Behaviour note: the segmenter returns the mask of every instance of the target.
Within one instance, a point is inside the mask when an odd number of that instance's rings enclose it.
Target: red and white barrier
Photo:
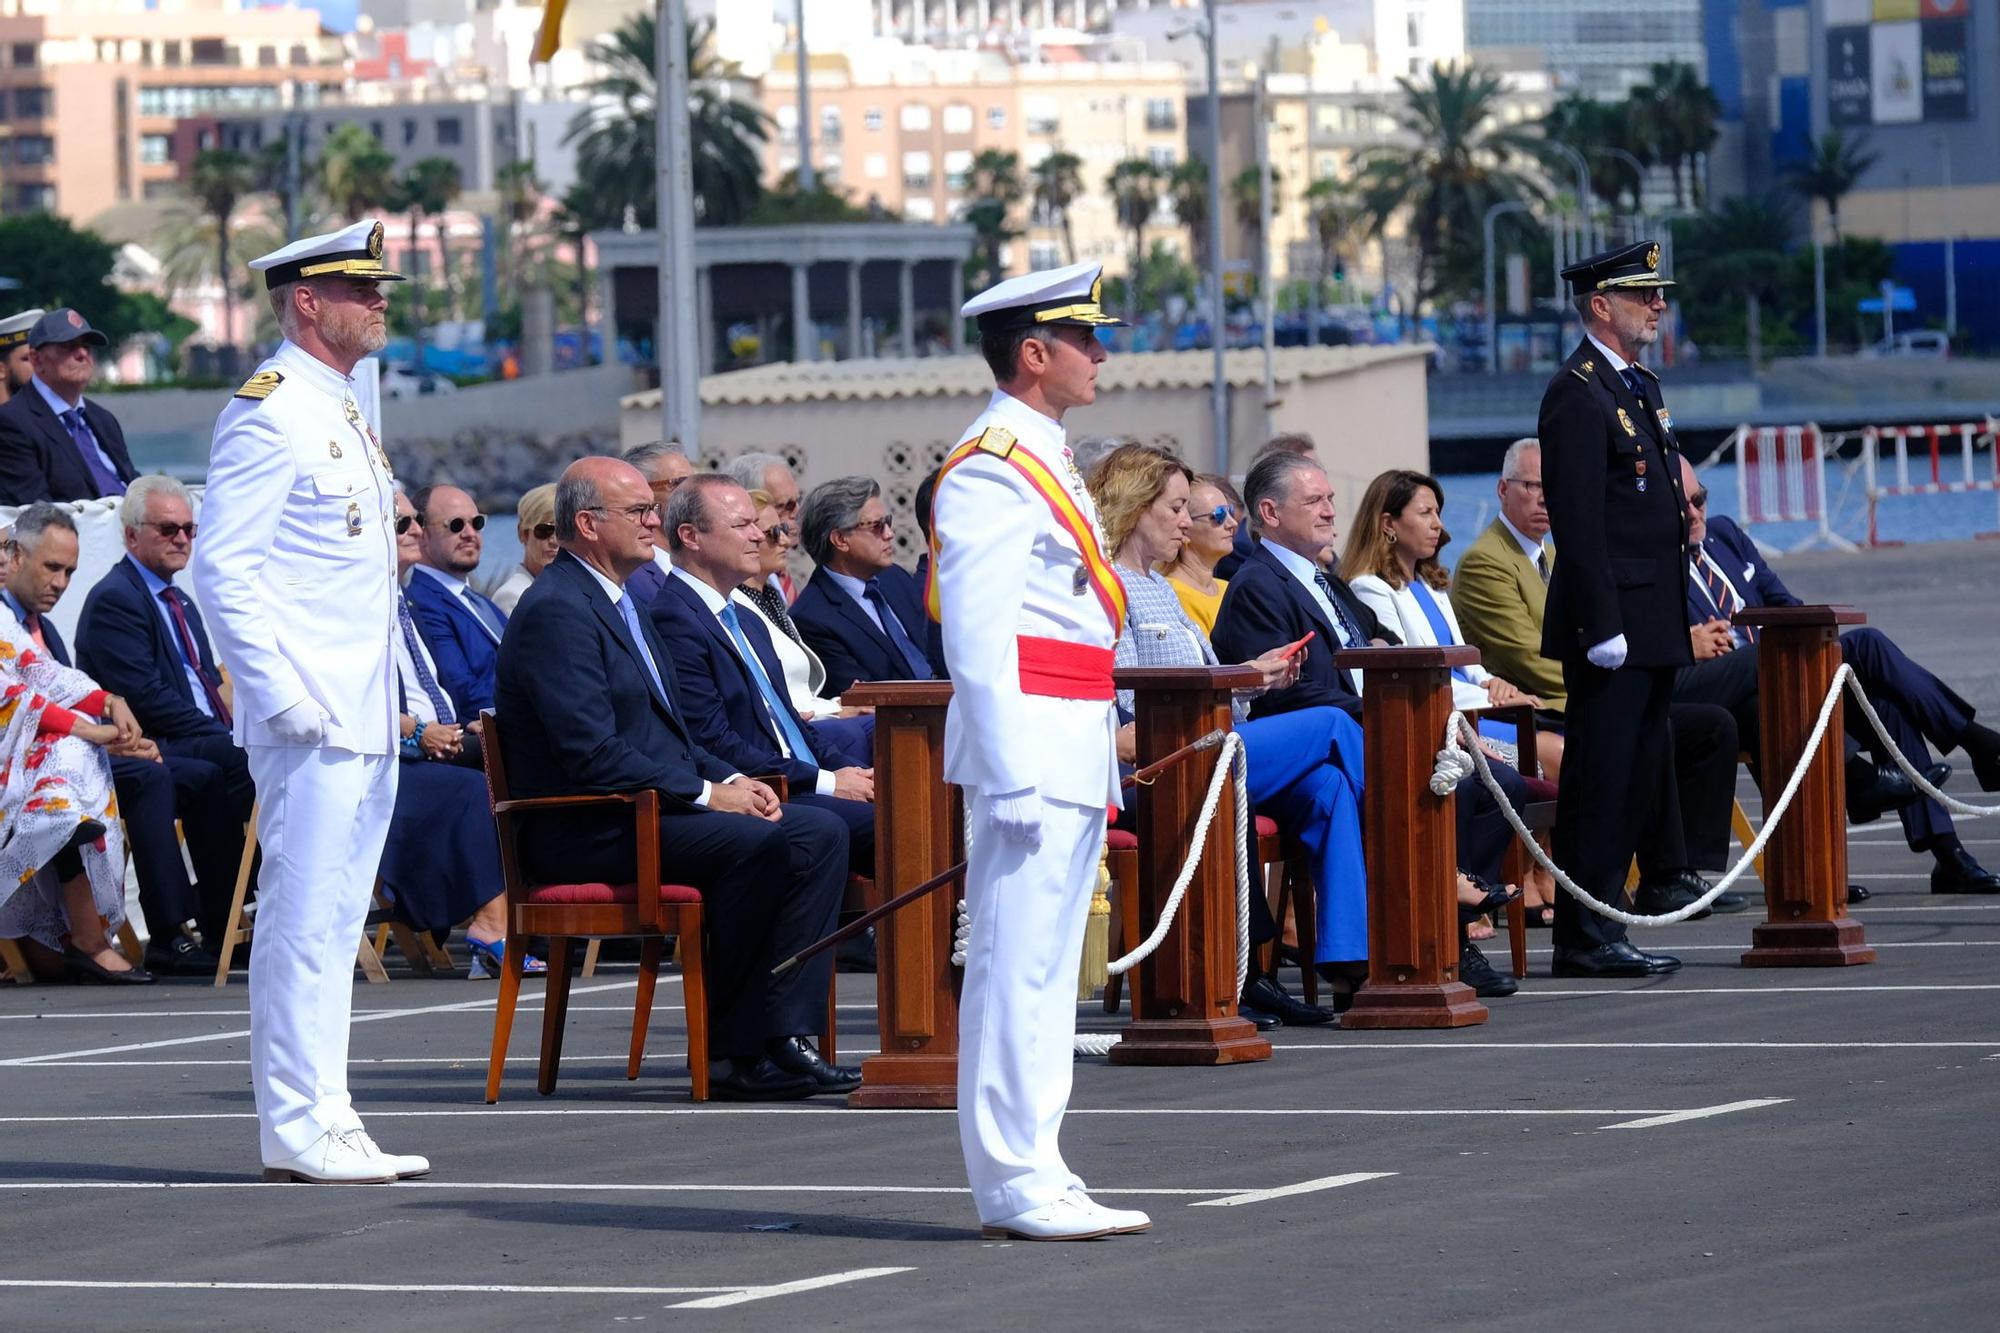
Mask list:
[[[2000,451],[1995,448],[1996,421],[1991,418],[1979,423],[1966,422],[1922,425],[1868,427],[1862,432],[1864,473],[1868,508],[1868,546],[1888,545],[1879,538],[1878,509],[1881,500],[1901,497],[1976,492],[1992,492],[2000,506]],[[1941,468],[1944,456],[1956,452],[1960,461],[1959,479],[1946,482]],[[1881,445],[1887,440],[1893,452],[1893,470],[1888,481],[1881,476]],[[1916,451],[1918,472],[1912,477],[1912,448]],[[1982,453],[1987,463],[1983,477],[1978,468]],[[1983,537],[2000,535],[1998,531],[1978,534]]]
[[[1832,531],[1826,481],[1827,441],[1816,423],[1782,426],[1740,426],[1728,442],[1737,458],[1740,521],[1747,526],[1780,522],[1814,522],[1818,528],[1812,536],[1790,549],[1798,550],[1820,545],[1852,551],[1854,544]]]

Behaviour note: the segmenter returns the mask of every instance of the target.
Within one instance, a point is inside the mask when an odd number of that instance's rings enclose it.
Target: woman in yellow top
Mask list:
[[[1243,514],[1242,500],[1226,477],[1203,473],[1192,482],[1188,512],[1193,521],[1189,535],[1175,558],[1161,567],[1189,618],[1207,635],[1212,636],[1226,582],[1214,576],[1215,565],[1230,551]]]

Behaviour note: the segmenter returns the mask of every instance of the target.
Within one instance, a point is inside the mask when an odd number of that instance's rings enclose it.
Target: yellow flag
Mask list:
[[[547,63],[559,49],[562,19],[566,8],[567,0],[545,0],[545,14],[531,58],[532,63]]]

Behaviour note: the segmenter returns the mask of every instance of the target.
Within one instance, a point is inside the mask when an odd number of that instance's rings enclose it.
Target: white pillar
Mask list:
[[[811,318],[809,284],[809,264],[795,263],[791,265],[794,348],[793,362],[809,362],[816,359],[817,341]]]
[[[914,323],[915,318],[914,297],[914,261],[905,259],[899,264],[899,339],[901,355],[907,358],[916,356]]]
[[[857,359],[861,356],[862,326],[862,303],[861,260],[851,260],[848,265],[847,276],[847,316],[848,344],[846,353],[847,359]]]

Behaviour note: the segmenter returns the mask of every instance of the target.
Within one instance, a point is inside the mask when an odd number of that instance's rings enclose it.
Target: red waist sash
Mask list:
[[[1115,655],[1112,649],[1023,634],[1017,641],[1020,682],[1023,693],[1059,698],[1107,702],[1115,697],[1112,676]]]

